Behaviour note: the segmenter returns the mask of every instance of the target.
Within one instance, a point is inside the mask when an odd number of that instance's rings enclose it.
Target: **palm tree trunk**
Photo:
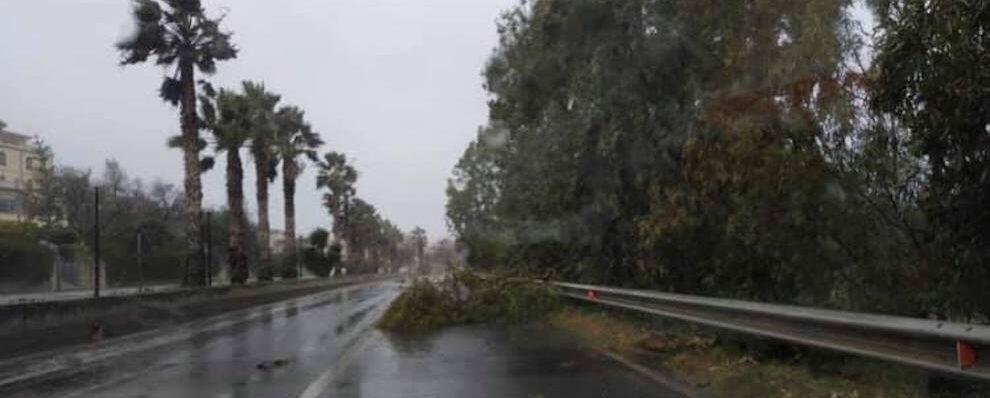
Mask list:
[[[237,284],[243,284],[249,276],[246,257],[243,247],[243,224],[245,219],[243,205],[243,169],[239,151],[239,148],[228,148],[227,155],[226,183],[228,207],[228,229],[229,241],[227,262],[230,273],[231,282]]]
[[[200,176],[199,141],[197,123],[194,68],[192,62],[184,61],[180,63],[180,80],[182,92],[180,125],[182,132],[182,145],[184,161],[184,168],[185,214],[186,218],[185,235],[188,250],[186,258],[186,262],[190,271],[185,282],[194,285],[205,285],[205,276],[201,236],[202,190]]]
[[[294,194],[295,194],[295,181],[298,171],[294,159],[282,159],[283,173],[282,177],[283,185],[284,205],[286,250],[285,257],[286,261],[284,265],[283,276],[292,277],[302,275],[297,275],[298,268],[296,246]]]
[[[258,228],[257,235],[259,250],[259,268],[258,279],[263,280],[271,280],[275,274],[271,263],[270,236],[270,229],[268,215],[268,190],[267,167],[269,160],[267,155],[256,155],[255,161],[256,171],[256,194],[258,217]]]

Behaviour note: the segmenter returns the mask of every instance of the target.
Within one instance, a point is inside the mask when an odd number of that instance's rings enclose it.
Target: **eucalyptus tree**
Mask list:
[[[566,277],[610,283],[651,285],[672,290],[773,300],[827,301],[867,289],[850,289],[846,278],[857,264],[870,264],[875,252],[857,209],[849,205],[821,147],[850,141],[843,135],[855,124],[845,66],[855,48],[847,0],[732,2],[658,2],[654,1],[538,0],[516,6],[499,21],[499,44],[483,72],[491,99],[489,127],[472,143],[456,167],[448,192],[448,219],[461,244],[469,247],[473,264],[503,263],[559,271]]]
[[[295,276],[298,268],[298,257],[296,245],[295,210],[294,199],[296,188],[296,180],[305,168],[305,162],[299,157],[303,157],[313,162],[318,162],[318,156],[316,150],[323,142],[305,119],[303,111],[295,106],[282,106],[276,115],[277,127],[275,141],[277,154],[281,161],[284,202],[284,208],[286,244],[286,259],[282,273],[285,277]]]
[[[445,215],[449,229],[457,238],[457,244],[467,248],[467,261],[474,266],[483,267],[494,267],[504,260],[506,240],[499,225],[496,215],[496,207],[499,200],[500,170],[498,166],[499,157],[503,154],[498,145],[504,136],[504,131],[490,127],[479,128],[476,140],[470,143],[453,169],[452,177],[448,179],[446,193],[447,199]]]
[[[222,88],[217,94],[209,90],[200,98],[201,110],[204,126],[211,132],[214,139],[214,151],[218,154],[226,154],[226,189],[228,213],[227,217],[228,241],[227,264],[232,283],[242,284],[247,280],[249,272],[243,239],[245,223],[243,181],[243,164],[240,151],[250,140],[252,128],[252,106],[244,95]]]
[[[324,194],[324,205],[332,217],[334,234],[337,239],[343,238],[347,241],[346,231],[347,215],[350,203],[356,192],[354,185],[358,177],[358,173],[353,166],[349,164],[346,155],[332,151],[325,154],[322,160],[317,164],[318,172],[316,179],[317,188],[327,188],[328,192]]]
[[[278,126],[276,114],[276,107],[281,98],[279,95],[267,91],[262,83],[243,82],[244,95],[250,108],[251,138],[250,151],[254,161],[256,180],[256,193],[258,225],[257,236],[259,251],[258,259],[259,263],[258,278],[262,280],[271,280],[274,275],[271,258],[269,213],[268,208],[269,201],[268,186],[277,175],[278,158],[276,154],[275,137]]]
[[[933,298],[932,307],[940,313],[954,312],[985,318],[990,312],[990,289],[985,288],[990,272],[990,214],[987,207],[990,196],[990,72],[990,1],[972,1],[870,0],[878,21],[879,36],[875,65],[875,89],[872,100],[874,108],[897,119],[908,133],[905,145],[924,159],[926,173],[921,206],[933,227],[923,240],[932,243],[931,261],[923,261],[918,273],[924,285],[918,290]],[[890,141],[889,135],[881,138]]]
[[[193,283],[205,284],[205,274],[202,262],[201,221],[202,208],[201,163],[199,152],[204,145],[199,135],[199,128],[196,111],[196,71],[209,75],[216,71],[216,62],[236,58],[237,50],[230,41],[231,33],[221,30],[220,25],[223,18],[211,18],[207,16],[199,0],[135,0],[132,15],[136,25],[134,33],[115,44],[121,55],[121,65],[139,64],[153,58],[156,65],[171,68],[172,74],[165,76],[159,90],[159,96],[165,101],[180,108],[181,146],[183,152],[185,205],[185,236],[189,251],[186,258],[190,263]]]

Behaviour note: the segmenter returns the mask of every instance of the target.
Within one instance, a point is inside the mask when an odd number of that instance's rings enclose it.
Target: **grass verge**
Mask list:
[[[550,324],[572,332],[590,346],[619,354],[661,369],[695,387],[704,394],[719,397],[762,398],[944,398],[954,397],[977,398],[990,397],[983,386],[938,379],[924,371],[868,360],[798,349],[783,355],[761,355],[739,344],[738,338],[715,334],[688,325],[667,323],[661,328],[635,316],[628,316],[587,308],[564,307],[547,318]]]
[[[390,306],[376,324],[380,329],[401,332],[427,331],[453,325],[489,322],[514,323],[542,320],[552,326],[572,333],[591,347],[620,355],[642,365],[659,370],[701,391],[703,396],[753,398],[990,398],[988,385],[946,379],[921,370],[860,358],[819,351],[732,334],[727,334],[683,323],[592,307],[561,305],[552,287],[504,273],[482,275],[468,271],[458,271],[439,280],[416,279]]]

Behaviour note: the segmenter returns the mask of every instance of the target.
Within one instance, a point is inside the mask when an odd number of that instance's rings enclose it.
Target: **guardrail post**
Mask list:
[[[975,349],[967,343],[961,341],[957,341],[956,345],[957,357],[957,361],[960,369],[963,370],[973,367],[977,360],[977,357]]]

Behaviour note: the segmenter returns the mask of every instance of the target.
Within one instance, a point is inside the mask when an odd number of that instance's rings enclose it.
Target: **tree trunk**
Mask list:
[[[284,201],[285,233],[286,242],[285,247],[285,254],[284,258],[286,259],[282,273],[284,277],[292,277],[299,276],[297,270],[299,269],[296,249],[295,214],[294,200],[295,188],[295,181],[298,172],[296,164],[294,160],[284,158],[282,162],[283,170],[282,176]]]
[[[257,235],[259,250],[259,267],[258,280],[272,280],[274,275],[271,261],[270,238],[270,229],[268,215],[268,184],[267,171],[269,160],[269,154],[256,154],[255,158],[256,174],[256,195],[258,215],[258,228]]]
[[[192,62],[184,61],[180,63],[180,82],[182,91],[180,124],[182,132],[182,145],[184,160],[184,179],[186,227],[185,232],[188,251],[186,255],[189,273],[185,282],[192,285],[205,285],[204,261],[201,238],[202,193],[200,175],[199,142],[196,109],[195,76]]]
[[[237,284],[245,283],[249,275],[246,256],[243,247],[243,224],[245,219],[243,205],[243,169],[239,151],[239,148],[227,148],[227,154],[226,187],[227,191],[228,213],[228,229],[229,241],[227,262],[230,273],[231,282]]]

